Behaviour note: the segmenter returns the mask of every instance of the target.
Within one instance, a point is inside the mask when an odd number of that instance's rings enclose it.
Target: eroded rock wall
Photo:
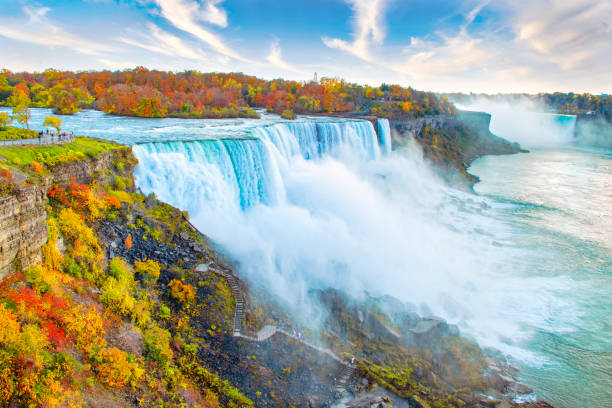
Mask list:
[[[73,182],[87,184],[94,180],[104,183],[110,183],[115,176],[119,174],[130,179],[129,189],[133,189],[132,174],[135,162],[131,154],[131,149],[119,149],[103,153],[97,158],[90,158],[58,165],[52,170],[51,174],[41,178],[38,184],[25,185],[16,185],[12,192],[0,196],[0,279],[13,272],[28,268],[41,260],[41,248],[47,240],[47,214],[45,208],[47,204],[47,192],[53,185],[64,186]],[[116,167],[119,162],[123,163],[120,170]],[[112,174],[107,174],[109,169],[113,169]]]
[[[33,185],[28,187],[17,190],[12,194],[0,197],[0,279],[13,271],[30,267],[41,260],[40,249],[47,239],[47,227],[46,223],[47,215],[45,209],[47,200],[44,188],[39,185]]]

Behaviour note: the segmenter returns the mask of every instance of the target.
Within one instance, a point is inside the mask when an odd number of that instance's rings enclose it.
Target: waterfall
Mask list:
[[[232,201],[243,210],[258,204],[272,205],[284,200],[285,193],[280,171],[296,160],[311,160],[329,157],[338,158],[348,155],[359,160],[373,160],[381,156],[376,134],[370,121],[344,121],[340,122],[302,122],[284,123],[255,127],[249,130],[252,137],[169,142],[159,142],[136,145],[134,150],[141,163],[135,172],[140,186],[145,192],[156,192],[163,200],[188,211],[198,209],[202,197],[227,204]],[[181,172],[181,182],[167,178],[169,174],[177,174]]]
[[[517,110],[509,111],[493,111],[490,128],[493,133],[508,140],[519,143],[525,147],[542,147],[562,145],[569,143],[573,140],[576,120],[576,116],[538,113]]]
[[[378,130],[381,148],[382,152],[386,155],[390,153],[392,149],[391,133],[390,129],[389,120],[385,118],[381,118],[383,119],[378,119]]]
[[[336,157],[343,151],[349,151],[362,159],[377,159],[380,155],[380,149],[374,129],[370,121],[357,121],[327,122],[304,122],[282,123],[255,128],[251,130],[254,137],[270,142],[286,160],[296,156],[302,156],[305,160],[320,158],[329,155]]]
[[[539,107],[529,102],[510,103],[506,102],[494,102],[481,100],[465,106],[458,105],[462,109],[486,112],[491,114],[490,132],[512,142],[516,142],[525,148],[553,147],[567,144],[573,142],[576,122],[576,116],[545,113],[541,113]]]
[[[309,297],[312,289],[334,288],[359,296],[367,292],[376,295],[388,294],[411,303],[423,313],[442,316],[478,338],[483,344],[511,351],[503,339],[521,340],[523,320],[507,319],[516,304],[526,308],[525,316],[533,316],[545,306],[532,300],[552,286],[550,281],[517,279],[516,274],[529,274],[513,261],[523,253],[504,244],[508,231],[504,224],[483,215],[497,210],[489,200],[450,189],[442,184],[430,169],[416,144],[388,155],[382,153],[372,122],[352,120],[309,119],[290,122],[278,122],[238,128],[240,137],[218,137],[213,139],[151,142],[134,146],[133,151],[139,162],[135,172],[137,185],[146,193],[154,192],[159,199],[188,212],[193,223],[211,238],[222,251],[239,265],[237,272],[287,304],[288,311],[308,324],[315,324],[318,312]],[[383,152],[389,151],[385,120],[376,124],[383,128],[381,142]]]

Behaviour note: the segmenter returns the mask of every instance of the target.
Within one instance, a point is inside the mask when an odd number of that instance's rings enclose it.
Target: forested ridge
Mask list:
[[[143,117],[219,118],[226,117],[259,117],[253,108],[265,108],[291,119],[296,114],[354,112],[386,117],[403,116],[420,116],[430,114],[455,114],[457,109],[445,97],[400,86],[383,84],[379,87],[365,86],[347,82],[337,78],[323,78],[318,81],[301,82],[278,79],[269,81],[238,73],[203,73],[192,71],[177,73],[152,70],[140,67],[132,70],[89,72],[75,72],[48,70],[38,73],[14,73],[4,69],[0,75],[0,105],[53,108],[56,114],[73,114],[82,109],[97,109],[110,114]]]

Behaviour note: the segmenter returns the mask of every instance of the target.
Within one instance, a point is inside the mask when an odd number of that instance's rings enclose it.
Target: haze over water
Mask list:
[[[386,155],[375,147],[373,129],[360,122],[322,119],[304,119],[290,124],[268,115],[264,120],[193,120],[121,118],[88,111],[66,118],[65,129],[128,144],[145,143],[134,148],[139,161],[136,181],[145,192],[154,192],[161,199],[190,212],[192,220],[243,266],[240,271],[246,278],[261,282],[299,311],[310,306],[305,294],[310,287],[336,287],[357,296],[361,293],[390,294],[412,304],[421,313],[435,313],[458,325],[466,336],[507,353],[522,370],[521,375],[537,394],[560,407],[609,407],[612,400],[612,251],[612,157],[609,152],[577,150],[559,143],[560,138],[550,138],[528,154],[481,158],[469,170],[481,178],[474,196],[443,186],[414,147]],[[493,124],[507,124],[492,130],[510,139],[523,136],[508,120],[494,116]],[[311,139],[313,125],[329,133],[329,150],[319,151]],[[33,126],[40,126],[49,110],[33,110]]]

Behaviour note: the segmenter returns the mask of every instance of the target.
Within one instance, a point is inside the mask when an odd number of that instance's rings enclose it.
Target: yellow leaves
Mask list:
[[[406,112],[411,112],[409,111],[413,110],[413,106],[411,102],[402,102],[404,103],[400,103],[400,107],[401,106],[403,111]]]
[[[61,127],[62,119],[58,117],[51,115],[47,117],[46,117],[43,124],[43,127],[51,127],[55,128],[58,133],[61,131]]]
[[[119,190],[110,190],[112,191],[108,191],[104,197],[105,199],[108,197],[112,197],[119,201],[121,203],[132,203],[133,199],[129,193],[125,191]]]
[[[27,356],[34,357],[37,363],[42,363],[42,357],[41,352],[49,347],[50,344],[46,336],[37,324],[29,324],[24,326],[23,326],[20,338],[20,347],[23,353]]]
[[[153,260],[147,260],[143,262],[137,261],[134,262],[136,272],[142,276],[142,279],[148,283],[156,283],[160,275],[160,264]]]
[[[102,288],[102,294],[100,298],[105,305],[114,312],[120,315],[127,316],[131,316],[136,305],[136,300],[131,294],[135,285],[133,272],[129,266],[120,258],[113,258],[110,263],[109,268],[109,276],[106,280]]]
[[[113,347],[102,350],[98,355],[99,363],[96,364],[100,381],[112,387],[120,388],[128,385],[135,386],[138,381],[144,376],[144,369],[136,362],[130,362],[127,353],[119,349]]]
[[[63,208],[58,215],[58,220],[59,228],[65,240],[73,258],[78,261],[82,261],[90,267],[92,276],[96,277],[99,272],[98,264],[102,259],[103,254],[97,239],[92,229],[86,225],[83,219],[74,211],[70,208]]]
[[[14,346],[19,339],[20,325],[17,319],[17,315],[5,307],[4,304],[0,303],[0,345],[6,347],[10,347]]]
[[[68,333],[73,337],[73,342],[77,349],[89,357],[106,346],[104,323],[102,316],[93,308],[86,308],[80,305],[76,305],[68,311],[65,317]]]
[[[102,294],[100,299],[109,309],[118,314],[125,316],[131,315],[136,304],[136,299],[131,294],[131,287],[123,282],[117,281],[114,277],[109,277],[106,281],[102,289]]]

